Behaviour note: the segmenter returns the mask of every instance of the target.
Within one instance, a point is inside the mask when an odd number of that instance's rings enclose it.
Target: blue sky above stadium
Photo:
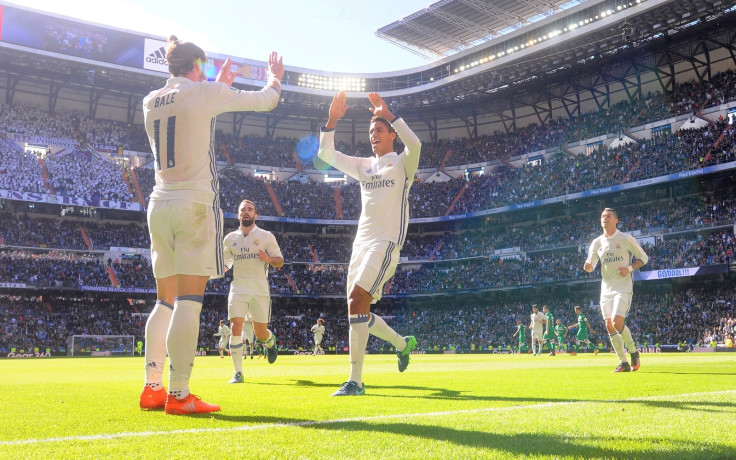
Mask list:
[[[129,0],[115,0],[104,2],[97,0],[70,0],[63,2],[56,0],[10,0],[17,5],[118,28],[161,36],[175,34],[181,39],[195,42],[209,52],[265,61],[271,50],[280,52],[286,65],[328,71],[354,73],[385,72],[405,69],[427,64],[427,60],[375,36],[376,30],[431,4],[430,0],[374,0],[370,2],[339,0],[283,0],[268,2],[225,0],[213,2]]]

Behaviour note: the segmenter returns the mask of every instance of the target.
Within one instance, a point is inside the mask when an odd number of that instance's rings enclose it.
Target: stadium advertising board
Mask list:
[[[649,271],[637,272],[634,273],[634,281],[642,281],[662,279],[687,277],[723,273],[727,273],[729,270],[728,264],[717,264],[704,266],[666,269]]]
[[[2,10],[2,17],[0,23],[0,40],[5,42],[82,58],[139,68],[142,62],[143,38],[130,33],[100,27],[80,22],[12,7],[6,6]]]
[[[0,189],[0,198],[19,201],[68,205],[87,207],[125,210],[136,211],[142,211],[142,207],[137,203],[123,201],[99,199],[91,199],[89,200],[77,197],[50,195],[40,193],[26,192],[22,192]]]
[[[144,69],[168,73],[168,64],[166,60],[166,50],[167,42],[149,38],[144,38],[144,46],[143,57],[144,55],[143,66]]]

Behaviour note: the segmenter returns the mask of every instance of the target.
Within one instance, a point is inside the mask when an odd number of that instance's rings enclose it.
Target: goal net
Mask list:
[[[68,338],[67,349],[67,356],[133,356],[135,345],[135,336],[131,335],[73,335]]]

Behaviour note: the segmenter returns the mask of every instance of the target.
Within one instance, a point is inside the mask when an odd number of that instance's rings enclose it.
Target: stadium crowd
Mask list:
[[[411,215],[418,218],[467,213],[614,185],[736,160],[733,128],[722,119],[703,128],[670,133],[665,130],[652,138],[611,148],[600,147],[586,155],[548,153],[540,166],[513,167],[506,159],[545,148],[558,149],[570,141],[588,139],[603,134],[620,134],[633,125],[660,120],[679,113],[694,112],[736,99],[733,70],[717,75],[708,83],[684,82],[666,97],[651,93],[641,100],[619,102],[613,106],[566,120],[552,120],[540,126],[535,124],[507,133],[497,133],[472,139],[439,140],[435,145],[424,144],[421,167],[434,167],[502,160],[491,173],[469,179],[459,178],[447,182],[417,183],[411,195]],[[92,119],[79,112],[59,110],[51,114],[37,107],[0,105],[0,132],[44,139],[64,139],[68,142],[111,150],[119,147],[146,152],[151,152],[141,126]],[[49,184],[57,194],[63,195],[120,200],[132,200],[132,190],[119,166],[83,150],[76,152],[66,149],[56,158],[48,158]],[[357,219],[360,207],[357,184],[341,186],[342,212],[337,216],[333,185],[288,181],[272,184],[284,217]],[[293,168],[296,140],[281,138],[270,140],[252,135],[240,137],[219,133],[220,152],[228,151],[232,162]],[[44,192],[43,172],[30,155],[11,147],[5,141],[0,144],[0,185],[20,191]],[[240,174],[222,173],[221,201],[226,212],[232,212],[244,195],[256,195],[263,215],[277,215],[274,202],[264,186]],[[153,185],[151,169],[144,167],[136,170],[144,198],[149,195]],[[365,155],[370,151],[368,144],[360,143],[353,147],[340,146],[347,151]],[[458,202],[449,210],[454,199],[459,196]]]
[[[398,330],[409,331],[416,336],[422,350],[453,350],[464,352],[513,347],[519,340],[513,337],[517,320],[528,326],[532,303],[548,305],[554,315],[567,325],[575,323],[577,318],[573,310],[574,305],[582,305],[595,332],[590,340],[608,347],[608,341],[598,307],[596,293],[574,298],[568,294],[549,293],[542,298],[528,298],[522,301],[496,298],[485,303],[448,301],[414,305],[385,300],[376,306],[376,312]],[[134,306],[125,298],[52,297],[0,295],[0,354],[14,350],[49,349],[53,352],[64,352],[70,335],[133,335],[137,339],[143,337],[146,313],[154,305]],[[714,340],[721,343],[736,333],[736,310],[733,305],[736,284],[730,281],[713,286],[684,285],[677,287],[638,288],[627,322],[638,346],[649,346],[682,343],[708,345]],[[274,304],[270,328],[277,337],[280,349],[310,350],[312,341],[311,326],[320,317],[326,321],[327,331],[323,344],[326,350],[344,350],[348,342],[348,326],[339,301],[327,307],[324,303]],[[201,316],[199,348],[216,349],[214,335],[221,319],[227,319],[226,296],[208,296]],[[370,352],[380,352],[386,343],[372,338],[369,345]],[[570,332],[568,342],[575,337]]]

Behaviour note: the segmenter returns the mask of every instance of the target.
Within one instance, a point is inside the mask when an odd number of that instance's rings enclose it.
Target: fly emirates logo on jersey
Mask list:
[[[381,175],[372,175],[369,180],[361,181],[361,187],[365,190],[373,190],[383,188],[387,188],[393,187],[395,183],[395,179],[383,179]]]
[[[250,252],[250,248],[241,247],[240,250],[240,254],[235,254],[234,257],[235,260],[242,260],[255,259],[259,257],[259,253],[252,253]]]
[[[619,262],[623,262],[624,259],[623,256],[617,256],[613,253],[606,253],[606,257],[603,258],[602,261],[603,264],[615,263]]]

